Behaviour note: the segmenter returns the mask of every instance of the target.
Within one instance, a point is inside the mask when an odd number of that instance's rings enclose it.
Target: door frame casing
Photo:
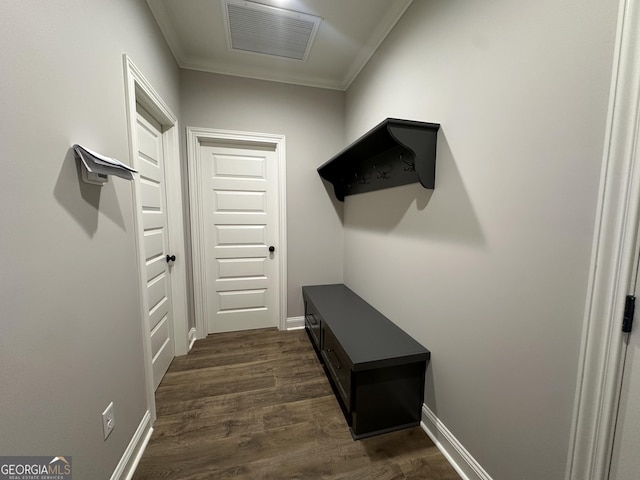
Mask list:
[[[622,378],[624,355],[624,335],[621,330],[626,295],[632,293],[639,248],[640,188],[640,60],[640,0],[620,0],[607,125],[590,272],[575,403],[566,475],[567,480],[602,480],[608,478]]]
[[[182,261],[178,261],[170,268],[169,285],[172,304],[173,328],[172,334],[176,355],[185,355],[189,349],[186,280],[184,229],[180,172],[178,120],[171,110],[127,55],[123,53],[123,61],[125,76],[125,91],[130,160],[132,167],[137,169],[137,155],[138,149],[136,116],[138,103],[162,125],[162,141],[164,154],[165,188],[169,248]],[[147,403],[152,422],[156,420],[155,401],[155,391],[153,387],[153,373],[149,318],[145,312],[149,311],[147,290],[142,286],[146,279],[145,266],[141,194],[138,175],[132,183],[134,208],[134,225],[136,248],[142,336]]]
[[[278,263],[278,328],[286,331],[287,291],[286,200],[286,141],[284,135],[226,130],[196,127],[187,127],[187,151],[189,178],[189,201],[191,225],[191,235],[195,321],[197,338],[205,338],[208,333],[206,317],[208,306],[206,291],[206,272],[204,266],[205,231],[204,227],[203,196],[200,182],[201,176],[201,166],[199,148],[202,142],[215,143],[230,143],[245,147],[268,145],[274,148],[276,156],[278,220],[277,243],[280,254],[276,256]]]

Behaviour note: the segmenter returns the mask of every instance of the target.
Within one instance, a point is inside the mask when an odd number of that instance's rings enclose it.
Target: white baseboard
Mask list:
[[[423,419],[421,426],[460,476],[464,480],[493,480],[490,476],[447,428],[427,406],[423,403],[422,412]]]
[[[300,329],[304,328],[304,321],[305,317],[303,316],[299,316],[297,317],[288,317],[286,320],[286,331]]]
[[[122,457],[111,477],[111,480],[129,480],[133,477],[135,470],[146,447],[153,431],[151,424],[151,416],[149,411],[147,411],[139,425]]]
[[[188,342],[189,340],[188,351],[190,351],[191,350],[197,338],[196,328],[194,327],[189,331],[188,336]]]

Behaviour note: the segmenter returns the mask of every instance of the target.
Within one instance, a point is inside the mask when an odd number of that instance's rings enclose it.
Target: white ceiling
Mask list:
[[[262,4],[323,17],[306,61],[283,58],[231,49],[227,41],[224,0],[146,0],[178,64],[182,68],[341,90],[345,91],[413,0],[258,0]]]

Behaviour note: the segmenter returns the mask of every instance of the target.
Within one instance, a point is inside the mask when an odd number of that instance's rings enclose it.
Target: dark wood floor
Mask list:
[[[383,480],[389,479],[460,480],[458,476],[426,434],[418,427],[358,441],[353,440],[336,399],[304,331],[285,332],[269,329],[213,335],[196,343],[189,355],[175,359],[156,393],[157,415],[154,432],[135,474],[134,480],[154,479],[190,480],[203,479],[300,480],[304,479]]]

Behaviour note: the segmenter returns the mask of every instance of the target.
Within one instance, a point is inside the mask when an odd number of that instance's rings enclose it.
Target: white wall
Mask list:
[[[432,193],[414,185],[347,197],[344,213],[345,282],[433,352],[427,376],[426,404],[495,480],[563,479],[567,456],[603,144],[617,9],[616,0],[469,1],[455,0],[416,0],[348,91],[345,100],[348,143],[388,116],[442,123],[438,141],[436,187]]]
[[[3,260],[0,269],[0,452],[4,455],[69,455],[73,457],[74,478],[109,479],[146,411],[138,286],[134,241],[132,185],[116,177],[102,188],[81,184],[71,146],[79,142],[100,152],[129,162],[122,54],[127,52],[174,112],[178,113],[178,70],[143,0],[57,0],[53,3],[33,0],[6,0],[0,16],[0,106],[0,155],[3,164],[0,179],[0,252]],[[116,426],[108,440],[103,441],[101,413],[110,401],[114,401]]]
[[[181,100],[183,124],[189,126],[286,135],[287,204],[288,306],[287,316],[292,317],[303,315],[301,286],[308,284],[342,283],[342,204],[329,195],[316,169],[344,146],[344,92],[184,70],[181,73]]]

